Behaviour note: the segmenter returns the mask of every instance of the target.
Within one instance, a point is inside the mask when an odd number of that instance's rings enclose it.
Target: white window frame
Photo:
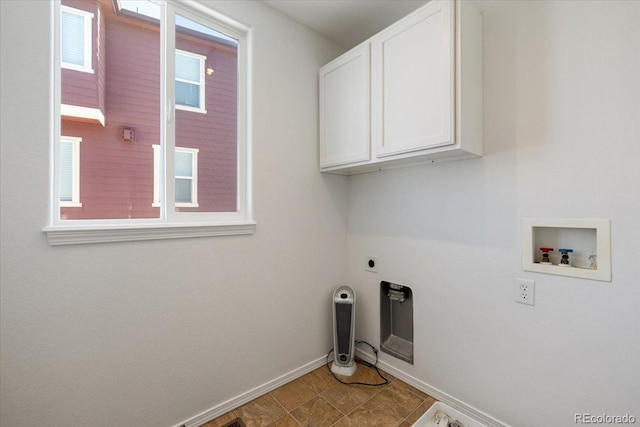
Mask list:
[[[64,201],[60,200],[60,207],[80,207],[83,205],[80,201],[80,143],[83,139],[79,137],[61,136],[61,143],[67,143],[71,144],[72,150],[72,201]]]
[[[252,46],[252,33],[250,28],[233,20],[203,4],[191,1],[183,3],[171,0],[157,2],[161,7],[165,18],[161,22],[161,63],[174,65],[162,67],[161,72],[162,83],[160,103],[162,117],[160,130],[162,137],[160,161],[160,186],[159,193],[163,201],[160,211],[160,217],[156,219],[134,219],[90,220],[60,219],[59,189],[57,184],[60,132],[61,73],[60,68],[60,19],[54,19],[51,49],[53,53],[51,107],[50,205],[48,226],[44,228],[50,245],[63,245],[216,236],[254,234],[256,225],[253,216],[251,198],[252,188],[251,165],[251,96],[250,85]],[[175,13],[214,29],[238,40],[238,102],[237,125],[237,208],[235,212],[180,212],[175,209],[174,182],[175,107],[171,101],[175,98]],[[60,17],[61,5],[59,0],[55,0],[50,3],[54,17]]]
[[[158,144],[152,144],[153,153],[153,157],[154,165],[153,164],[154,181],[153,196],[152,207],[161,207],[161,201],[160,203],[161,193],[161,146]]]
[[[68,13],[78,15],[82,17],[84,21],[83,50],[83,65],[64,62],[60,59],[61,67],[72,70],[88,73],[95,73],[92,66],[93,36],[93,20],[94,14],[90,12],[74,8],[67,6],[61,5],[61,9],[60,14],[55,15],[59,17],[58,22],[60,23],[62,17],[62,13]],[[60,32],[62,31],[61,24],[60,25]]]
[[[192,164],[192,176],[177,176],[174,178],[190,179],[192,180],[191,187],[192,200],[188,203],[180,202],[175,202],[175,207],[199,207],[198,200],[198,157],[199,149],[183,147],[175,147],[176,152],[188,153],[191,154]],[[161,146],[157,144],[153,144],[154,166],[154,195],[152,207],[161,207],[160,198],[160,168]]]
[[[206,114],[205,89],[205,66],[206,56],[182,50],[176,49],[176,56],[180,55],[196,59],[199,61],[199,80],[198,82],[177,78],[176,76],[175,81],[199,86],[199,107],[193,107],[180,104],[179,105],[176,99],[175,108],[177,109]]]

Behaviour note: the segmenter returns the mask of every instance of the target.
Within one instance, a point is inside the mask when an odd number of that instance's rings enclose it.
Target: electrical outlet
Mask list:
[[[378,273],[379,261],[377,256],[366,256],[365,259],[365,270],[368,271],[375,273]]]
[[[515,301],[519,303],[530,305],[532,306],[535,305],[535,281],[526,279],[516,278],[515,283]]]

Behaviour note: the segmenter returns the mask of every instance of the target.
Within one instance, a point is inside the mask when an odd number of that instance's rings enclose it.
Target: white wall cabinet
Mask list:
[[[374,141],[377,145],[376,156],[381,157],[445,145],[453,143],[451,124],[453,120],[453,73],[454,55],[452,31],[452,5],[449,1],[430,2],[418,12],[411,15],[372,38],[373,66],[372,70],[373,80],[372,88],[374,127]]]
[[[370,159],[370,47],[368,43],[358,46],[320,69],[320,122],[324,124],[320,129],[320,163],[321,168],[338,167],[342,165],[365,162]]]
[[[323,67],[320,71],[320,167],[323,172],[346,174],[366,172],[411,164],[468,158],[482,155],[482,18],[472,1],[434,0]]]

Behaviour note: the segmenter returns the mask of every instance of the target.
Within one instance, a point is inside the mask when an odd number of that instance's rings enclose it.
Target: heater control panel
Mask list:
[[[334,302],[337,303],[344,303],[349,304],[353,303],[354,298],[353,297],[353,291],[349,288],[345,286],[346,287],[341,287],[336,290],[334,294]]]

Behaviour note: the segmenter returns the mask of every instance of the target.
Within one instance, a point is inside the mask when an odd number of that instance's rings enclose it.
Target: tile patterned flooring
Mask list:
[[[327,367],[323,366],[212,421],[206,423],[201,427],[220,427],[239,417],[249,427],[373,427],[409,427],[420,418],[436,400],[432,397],[399,380],[384,372],[381,373],[389,380],[388,384],[378,387],[355,385],[345,385],[336,381]],[[374,369],[359,364],[356,373],[350,377],[342,377],[344,381],[351,382],[380,383],[381,381]]]

